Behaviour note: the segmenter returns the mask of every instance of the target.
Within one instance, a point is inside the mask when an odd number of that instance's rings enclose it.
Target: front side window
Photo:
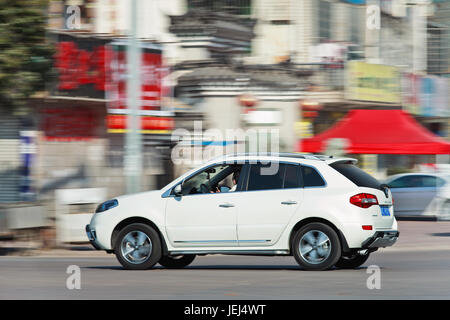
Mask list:
[[[242,164],[220,164],[218,165],[209,167],[205,169],[184,181],[182,188],[182,193],[183,195],[211,193],[236,191],[240,176],[240,172],[242,168]]]

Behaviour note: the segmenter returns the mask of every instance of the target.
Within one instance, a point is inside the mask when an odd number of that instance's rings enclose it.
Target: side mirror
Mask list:
[[[177,185],[176,185],[174,189],[173,190],[173,194],[174,192],[175,196],[182,196],[182,185],[181,183]]]

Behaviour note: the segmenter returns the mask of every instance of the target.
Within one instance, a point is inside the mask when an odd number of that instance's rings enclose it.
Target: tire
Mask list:
[[[441,208],[441,212],[439,213],[438,220],[443,221],[450,221],[450,201],[446,201],[442,206]]]
[[[196,256],[194,255],[181,255],[179,256],[162,256],[160,260],[159,259],[159,264],[166,268],[170,269],[174,269],[183,268],[190,264],[194,260]]]
[[[328,225],[321,223],[309,223],[298,230],[293,239],[293,254],[298,264],[306,270],[317,271],[328,270],[334,266],[341,256],[341,245],[337,233]]]
[[[350,257],[347,257],[343,256],[339,259],[335,265],[337,268],[346,269],[352,269],[357,268],[364,264],[368,259],[370,255],[370,253],[368,253],[364,255],[356,254]]]
[[[160,260],[162,252],[161,247],[161,242],[158,233],[151,227],[145,224],[135,223],[127,226],[120,231],[116,240],[114,252],[118,260],[125,269],[136,270],[143,270],[151,268]]]

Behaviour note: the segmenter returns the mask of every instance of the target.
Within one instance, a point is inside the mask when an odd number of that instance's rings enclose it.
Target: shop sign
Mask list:
[[[88,37],[78,37],[66,34],[56,34],[56,52],[54,56],[54,68],[56,72],[56,78],[51,85],[50,90],[52,96],[65,97],[75,97],[97,99],[105,99],[105,91],[108,72],[107,68],[108,66],[107,62],[110,54],[107,44],[109,40],[100,38]]]
[[[434,108],[433,112],[434,116],[446,117],[450,116],[450,112],[449,99],[448,95],[449,93],[449,82],[447,78],[439,77],[434,77],[435,87],[435,93],[432,100]]]
[[[171,112],[162,111],[162,97],[166,88],[163,88],[162,79],[167,75],[168,71],[162,64],[162,50],[160,46],[152,43],[141,43],[140,84],[141,82],[141,98],[139,102],[140,108],[139,114],[141,121],[141,133],[167,133],[173,129],[174,125],[174,119],[168,114]],[[111,43],[110,70],[111,76],[107,85],[108,112],[107,121],[108,133],[123,133],[127,131],[127,115],[129,112],[127,106],[127,49],[128,43],[125,41],[115,41]]]
[[[412,73],[404,73],[402,76],[402,102],[403,108],[411,114],[416,115],[420,114],[420,103],[419,99],[420,87],[420,76]]]
[[[141,44],[141,51],[140,75],[141,89],[141,99],[140,104],[142,110],[160,110],[161,106],[162,87],[161,84],[166,71],[162,65],[162,51],[160,47],[154,44]],[[110,44],[111,52],[109,69],[111,73],[107,88],[108,110],[127,109],[127,76],[128,70],[126,58],[127,58],[127,47],[128,45],[126,41],[115,41]]]
[[[434,116],[432,117],[442,116],[444,117],[449,115],[448,96],[448,80],[444,78],[435,76],[423,76],[420,80],[420,93],[419,97],[420,107],[420,115],[425,116]]]
[[[167,133],[174,129],[174,119],[170,117],[162,117],[144,116],[140,116],[141,124],[141,133]],[[108,114],[107,117],[107,125],[109,133],[121,133],[126,132],[127,126],[127,115],[118,115]]]
[[[243,115],[244,117],[245,122],[249,125],[277,125],[281,123],[282,121],[282,115],[280,111],[276,110],[255,110],[247,113]]]
[[[349,61],[347,64],[347,71],[346,98],[350,100],[370,101],[388,103],[400,103],[400,83],[399,74],[397,68],[390,66],[378,64],[370,64],[359,61]]]
[[[40,129],[44,135],[44,139],[51,141],[79,141],[88,140],[97,137],[97,128],[101,127],[101,122],[103,121],[104,113],[99,111],[95,108],[85,107],[47,107],[40,110]]]

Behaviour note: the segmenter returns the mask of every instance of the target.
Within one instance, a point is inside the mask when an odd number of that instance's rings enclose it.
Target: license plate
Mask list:
[[[381,208],[381,215],[384,216],[390,216],[390,213],[389,206],[380,206]]]

